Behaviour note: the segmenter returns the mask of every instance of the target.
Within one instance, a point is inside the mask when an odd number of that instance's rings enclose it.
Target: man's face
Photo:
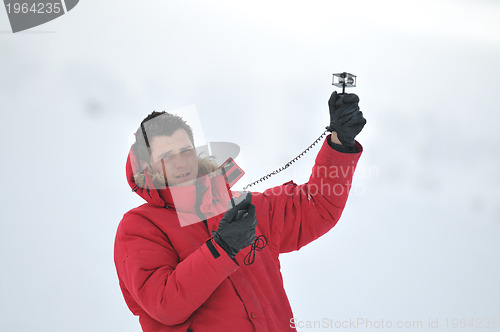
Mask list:
[[[150,140],[151,156],[151,167],[154,172],[159,172],[163,175],[163,166],[164,168],[169,186],[188,185],[194,184],[198,174],[198,161],[195,150],[190,140],[188,135],[184,129],[179,129],[170,136],[155,136]]]

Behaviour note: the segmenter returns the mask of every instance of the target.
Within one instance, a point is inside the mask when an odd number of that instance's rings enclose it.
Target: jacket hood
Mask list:
[[[175,209],[179,218],[181,225],[187,225],[224,213],[228,208],[231,193],[227,183],[218,170],[209,173],[198,177],[194,185],[156,188],[154,179],[147,172],[141,170],[132,148],[131,147],[126,164],[126,172],[127,180],[132,190],[151,205],[158,207]],[[136,183],[139,177],[141,180],[141,184]]]
[[[155,206],[164,207],[166,206],[166,202],[161,198],[158,192],[155,188],[152,180],[150,176],[145,172],[143,172],[145,176],[145,182],[143,186],[139,186],[136,182],[134,171],[141,169],[136,157],[132,148],[131,148],[129,152],[128,157],[126,163],[126,173],[127,181],[134,192],[140,196],[150,204]]]

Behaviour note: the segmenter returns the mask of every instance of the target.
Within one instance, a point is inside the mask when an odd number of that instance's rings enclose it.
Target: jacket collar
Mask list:
[[[137,162],[132,149],[131,149],[128,156],[126,168],[127,179],[129,184],[133,191],[144,199],[150,204],[154,206],[168,208],[176,211],[182,227],[187,225],[219,215],[227,211],[231,192],[230,192],[224,179],[220,174],[215,173],[199,177],[194,185],[174,187],[169,187],[162,189],[156,189],[150,176],[146,172],[145,177],[145,184],[139,187],[135,182],[133,170],[138,168]]]

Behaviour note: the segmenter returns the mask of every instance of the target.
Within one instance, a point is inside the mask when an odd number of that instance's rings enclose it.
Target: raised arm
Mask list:
[[[269,220],[268,223],[261,223],[260,228],[271,236],[271,243],[281,252],[296,250],[327,232],[337,223],[345,206],[351,186],[353,174],[362,151],[361,145],[354,140],[367,122],[358,106],[359,100],[358,96],[354,94],[339,94],[333,92],[328,102],[330,117],[330,124],[326,129],[332,132],[325,141],[318,155],[309,180],[306,184],[298,186],[292,182],[266,190],[260,198],[267,204],[270,214],[268,218],[260,218],[264,221]]]
[[[269,235],[271,244],[278,248],[280,252],[286,252],[297,250],[330,230],[338,221],[346,203],[351,186],[353,174],[362,151],[362,146],[356,143],[357,153],[343,153],[335,150],[325,141],[316,159],[309,181],[302,185],[297,185],[293,182],[289,182],[281,186],[270,188],[260,195],[256,195],[255,199],[262,199],[267,206],[269,217],[258,219],[261,230]]]

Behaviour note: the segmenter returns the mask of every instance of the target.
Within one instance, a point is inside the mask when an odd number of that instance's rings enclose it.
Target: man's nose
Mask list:
[[[178,153],[172,156],[172,163],[174,167],[179,168],[180,168],[186,165],[186,159],[183,155],[182,153]]]

